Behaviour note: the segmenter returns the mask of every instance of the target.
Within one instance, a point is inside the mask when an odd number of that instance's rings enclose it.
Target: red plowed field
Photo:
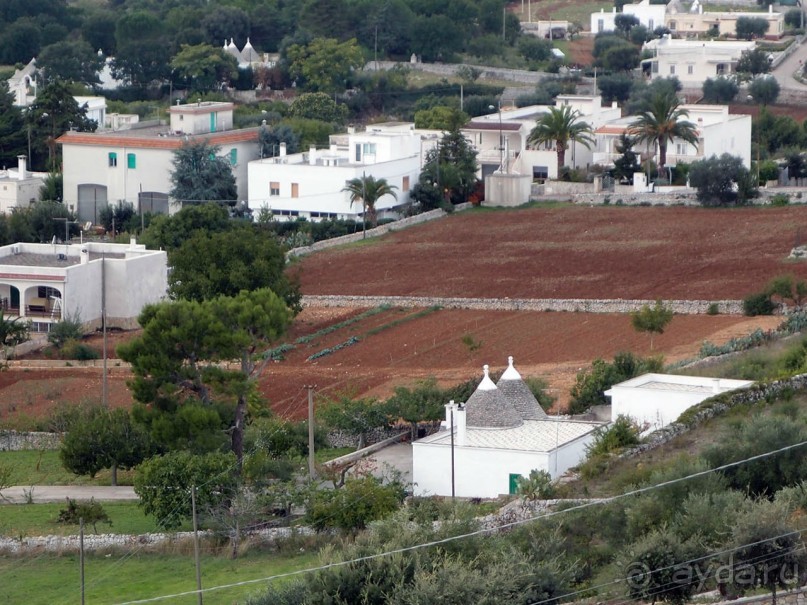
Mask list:
[[[303,290],[306,294],[407,295],[531,298],[738,299],[761,287],[773,276],[787,271],[807,279],[807,264],[785,260],[795,242],[807,239],[807,207],[720,209],[693,208],[562,207],[462,213],[386,236],[375,243],[322,252],[303,259],[300,265]]]

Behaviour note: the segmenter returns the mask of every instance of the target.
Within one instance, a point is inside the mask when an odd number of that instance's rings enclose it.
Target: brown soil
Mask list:
[[[594,58],[592,53],[594,45],[594,37],[579,37],[569,42],[569,63],[573,65],[588,66],[593,64]]]
[[[771,113],[778,116],[784,115],[789,116],[801,124],[807,117],[807,106],[799,105],[783,105],[777,104],[767,106],[767,110]],[[730,113],[735,114],[758,116],[762,108],[758,105],[744,104],[732,104],[730,107]]]
[[[807,207],[716,209],[689,207],[649,208],[557,206],[514,210],[507,212],[467,212],[392,234],[370,245],[333,250],[304,258],[300,264],[303,293],[309,294],[404,295],[522,298],[739,299],[762,287],[775,275],[788,272],[807,279],[807,265],[786,260],[793,245],[807,236]]]

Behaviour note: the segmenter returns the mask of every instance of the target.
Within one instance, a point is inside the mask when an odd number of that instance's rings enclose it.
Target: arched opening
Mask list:
[[[25,290],[25,316],[32,317],[39,317],[55,319],[60,319],[62,314],[62,292],[55,287],[43,285],[36,285]]]
[[[20,294],[19,289],[8,284],[4,284],[0,283],[0,307],[5,315],[19,315],[20,307]]]

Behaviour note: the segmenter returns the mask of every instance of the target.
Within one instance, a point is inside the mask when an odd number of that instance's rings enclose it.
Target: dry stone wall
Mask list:
[[[39,432],[0,431],[0,451],[42,450],[55,450],[60,448],[63,435],[55,433]]]
[[[303,297],[302,306],[337,307],[372,307],[386,305],[397,307],[422,308],[437,306],[445,308],[499,311],[511,311],[515,310],[536,311],[603,313],[626,313],[638,310],[643,306],[656,304],[653,300],[602,299],[532,299],[488,298],[372,296],[307,295]],[[702,300],[671,300],[664,303],[677,314],[706,314],[711,306],[716,304],[718,312],[722,314],[742,314],[742,301],[734,300],[707,301]]]

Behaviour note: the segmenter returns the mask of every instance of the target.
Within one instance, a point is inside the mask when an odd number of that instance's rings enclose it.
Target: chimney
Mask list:
[[[720,379],[715,377],[712,381],[712,390],[714,394],[718,394],[721,392],[720,387]]]
[[[18,155],[18,180],[22,181],[27,178],[27,157],[24,155]]]
[[[772,14],[773,12],[772,4],[769,4],[769,14]]]
[[[454,413],[454,421],[456,433],[455,445],[460,446],[466,446],[466,410],[464,405],[460,403],[456,405]]]
[[[89,261],[89,253],[87,248],[82,248],[80,252],[80,264],[83,265],[87,264]]]
[[[285,157],[287,153],[287,146],[285,142],[281,142],[279,145],[279,156],[281,157]]]
[[[312,165],[316,165],[316,147],[314,146],[310,146],[309,149],[309,165],[314,166]]]

